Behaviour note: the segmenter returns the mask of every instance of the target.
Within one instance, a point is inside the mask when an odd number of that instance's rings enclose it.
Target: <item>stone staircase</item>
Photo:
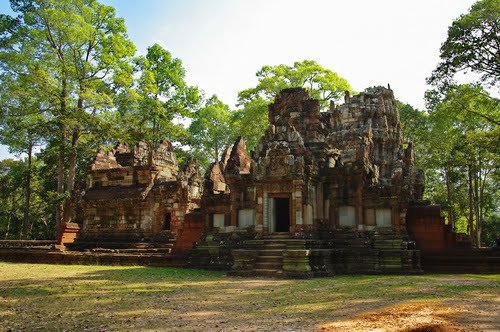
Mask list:
[[[253,272],[255,275],[266,276],[278,276],[283,273],[283,253],[286,249],[286,242],[289,237],[289,233],[275,233],[263,239],[263,244],[259,249],[257,258],[254,265]]]
[[[243,249],[237,249],[232,251],[234,262],[230,275],[278,277],[293,277],[297,278],[310,277],[310,270],[308,252],[305,248],[305,240],[292,238],[289,233],[274,233],[259,239],[245,241]]]

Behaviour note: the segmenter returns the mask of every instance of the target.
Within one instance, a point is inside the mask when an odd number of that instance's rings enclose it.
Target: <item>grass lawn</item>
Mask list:
[[[147,331],[168,330],[223,331],[248,330],[271,331],[319,330],[332,331],[425,331],[439,328],[444,331],[500,331],[500,275],[435,275],[413,276],[342,276],[304,280],[286,280],[227,277],[221,272],[175,268],[47,265],[6,263],[0,262],[0,331],[36,330]]]

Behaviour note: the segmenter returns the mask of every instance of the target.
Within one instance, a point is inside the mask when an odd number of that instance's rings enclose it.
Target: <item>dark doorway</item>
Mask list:
[[[289,198],[275,198],[275,217],[276,227],[275,232],[290,232],[290,215]]]
[[[170,212],[166,212],[164,218],[163,226],[163,230],[171,230],[171,214]]]

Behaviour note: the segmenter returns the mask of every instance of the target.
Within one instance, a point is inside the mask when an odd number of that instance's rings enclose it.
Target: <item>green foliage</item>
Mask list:
[[[283,65],[271,66],[267,65],[262,67],[256,74],[259,82],[257,86],[240,92],[238,96],[240,103],[244,103],[249,100],[253,100],[257,95],[267,100],[272,100],[280,91],[286,88],[302,87],[308,90],[312,97],[320,100],[324,104],[330,100],[334,100],[339,99],[343,95],[345,91],[353,91],[347,81],[334,72],[321,66],[313,60],[304,60],[300,62],[295,62],[293,66]]]
[[[257,86],[242,91],[238,93],[238,103],[243,108],[235,114],[235,124],[238,131],[242,133],[248,143],[247,145],[250,149],[254,148],[258,141],[263,135],[268,125],[267,112],[267,108],[274,98],[282,89],[291,88],[302,87],[309,91],[312,98],[319,99],[323,108],[328,106],[330,100],[336,100],[343,96],[346,91],[353,91],[347,80],[341,77],[336,73],[331,70],[324,68],[313,60],[304,60],[300,62],[296,62],[291,66],[283,64],[275,66],[264,65],[256,74],[258,81]],[[253,128],[247,127],[250,123]]]
[[[428,117],[426,113],[422,111],[415,108],[409,104],[397,101],[397,105],[400,113],[401,128],[406,142],[413,142],[417,144],[421,141],[425,139],[428,128]]]
[[[54,210],[53,200],[47,198],[47,192],[44,186],[44,176],[42,164],[35,160],[32,165],[32,176],[30,186],[32,191],[30,203],[30,211],[28,223],[24,226],[24,208],[25,186],[27,167],[27,162],[9,159],[0,161],[0,239],[29,239],[31,238],[44,239],[53,237],[54,225],[51,218],[50,210]]]
[[[161,139],[166,138],[174,142],[186,143],[188,134],[183,124],[186,118],[191,116],[193,111],[198,107],[201,97],[197,87],[187,85],[185,81],[185,70],[180,59],[172,57],[170,52],[156,44],[148,48],[146,56],[142,56],[135,59],[137,73],[139,77],[135,86],[135,95],[128,99],[127,108],[122,109],[124,129],[131,134],[130,139],[134,141],[142,139],[152,142],[157,142]]]
[[[418,166],[425,171],[425,188],[424,197],[443,207],[447,220],[458,232],[468,233],[475,242],[479,244],[479,237],[483,243],[490,244],[498,234],[498,227],[494,225],[498,218],[500,202],[497,189],[499,185],[500,126],[500,107],[499,100],[491,96],[481,86],[467,85],[449,86],[445,91],[427,91],[428,112],[419,111],[409,105],[398,102],[401,118],[402,129],[406,140],[415,142]]]
[[[195,156],[203,167],[206,168],[210,162],[215,162],[219,160],[224,149],[231,144],[236,137],[232,130],[231,113],[229,106],[225,104],[214,95],[206,101],[205,105],[194,113],[192,121],[189,127],[190,143],[192,149],[191,153]]]
[[[253,99],[246,101],[243,108],[237,110],[232,113],[232,118],[233,130],[245,138],[247,148],[251,150],[255,148],[269,125],[268,116],[268,109],[269,101],[260,96],[258,96]]]
[[[74,194],[75,183],[83,172],[88,156],[85,151],[94,150],[111,136],[105,134],[109,126],[101,114],[113,109],[115,96],[120,95],[131,87],[133,81],[131,60],[136,48],[128,38],[123,19],[116,17],[115,9],[93,0],[11,0],[11,7],[19,15],[15,18],[4,15],[0,16],[0,62],[2,81],[6,82],[0,89],[0,101],[2,105],[2,120],[0,124],[0,140],[9,145],[10,150],[28,154],[25,192],[25,219],[29,218],[31,165],[34,146],[42,142],[47,150],[54,151],[57,157],[53,165],[58,165],[56,173],[57,184],[48,191],[57,191],[52,196],[69,198]],[[72,204],[67,200],[63,218],[68,222],[72,215]],[[63,217],[61,204],[58,222]]]
[[[441,47],[440,52],[441,61],[428,80],[432,83],[445,83],[451,81],[456,73],[470,71],[481,75],[481,80],[490,82],[492,84],[497,84],[499,79],[500,67],[500,45],[499,41],[500,29],[500,1],[496,0],[480,0],[475,3],[467,14],[462,15],[452,23],[448,30],[448,37]]]
[[[446,189],[446,202],[444,207],[449,209],[448,219],[459,221],[467,223],[466,228],[472,239],[479,243],[482,231],[482,226],[486,220],[490,220],[497,211],[499,204],[497,191],[500,155],[500,128],[498,124],[500,119],[500,107],[499,100],[490,96],[481,86],[461,85],[449,88],[444,95],[434,99],[433,105],[429,117],[429,138],[426,143],[426,148],[429,155],[427,167],[441,174],[442,184]],[[441,192],[435,187],[431,189],[434,194]],[[485,238],[490,238],[496,235],[487,233]]]

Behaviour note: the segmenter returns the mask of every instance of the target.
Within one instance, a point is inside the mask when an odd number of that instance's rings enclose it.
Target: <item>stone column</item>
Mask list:
[[[357,231],[359,229],[359,225],[363,225],[363,215],[362,194],[362,184],[358,182],[357,188],[355,194],[355,209],[356,213],[355,218],[355,225]]]
[[[266,192],[263,193],[262,206],[262,225],[264,233],[268,233],[270,231],[269,224],[270,220],[269,219],[269,202],[268,193]]]
[[[316,201],[316,205],[317,209],[316,218],[321,221],[323,221],[324,217],[324,208],[323,204],[324,202],[323,196],[324,198],[323,189],[323,185],[322,183],[318,183],[316,191],[316,198],[315,196]]]
[[[237,196],[239,195],[239,191],[237,190],[232,190],[231,192],[230,221],[229,225],[235,227],[239,226],[238,225],[238,213],[239,205],[237,202]]]
[[[338,187],[336,184],[332,184],[331,186],[330,184],[330,192],[329,196],[330,204],[330,220],[329,218],[331,229],[335,229],[338,228],[338,200],[337,202],[338,196]]]
[[[291,199],[293,202],[292,208],[294,213],[291,217],[293,220],[294,227],[293,230],[297,230],[298,228],[302,228],[304,223],[303,212],[303,201],[302,190],[303,188],[301,184],[295,183],[294,184],[292,188],[293,192],[292,191]]]
[[[261,186],[257,187],[257,185],[255,189],[256,193],[256,203],[257,203],[255,207],[256,212],[255,229],[258,232],[262,232],[263,228],[263,195]]]

